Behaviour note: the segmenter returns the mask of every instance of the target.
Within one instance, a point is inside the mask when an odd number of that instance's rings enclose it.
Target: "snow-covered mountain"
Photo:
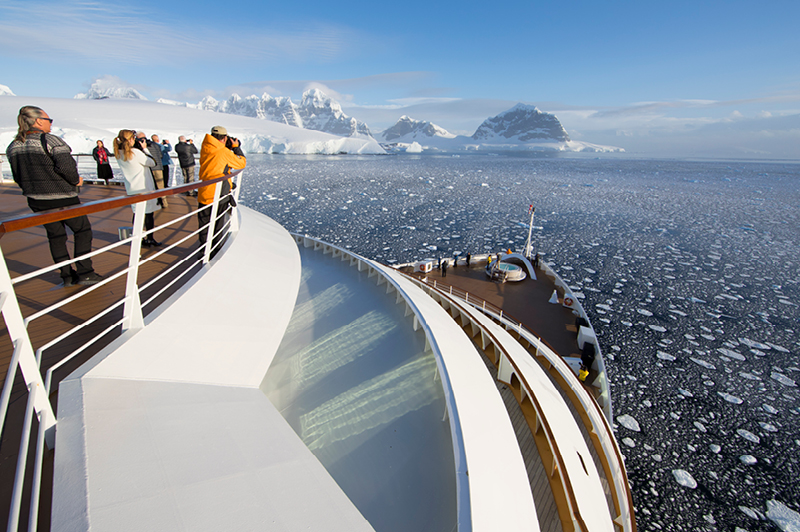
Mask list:
[[[372,137],[369,129],[366,124],[348,116],[342,111],[341,105],[318,89],[312,89],[304,92],[299,110],[304,128],[322,131],[341,136],[361,136]]]
[[[554,115],[540,111],[536,107],[519,103],[509,110],[485,120],[472,136],[454,136],[432,124],[413,120],[405,116],[392,127],[383,132],[384,148],[393,152],[418,153],[422,151],[442,151],[447,152],[493,150],[518,151],[605,152],[614,152],[625,151],[620,148],[593,144],[572,140],[558,119]]]
[[[2,85],[0,83],[0,96],[14,96],[14,94],[8,86]]]
[[[119,81],[113,78],[100,78],[95,81],[88,92],[74,95],[74,99],[89,99],[93,100],[104,99],[130,99],[147,100],[147,98],[133,88],[120,83]]]
[[[542,112],[536,107],[520,103],[508,110],[484,121],[472,136],[472,139],[486,143],[498,142],[504,144],[511,142],[525,143],[532,142],[570,142],[569,136],[556,116],[551,114]]]
[[[433,137],[448,138],[455,138],[455,136],[444,129],[430,122],[416,120],[404,115],[391,127],[383,131],[380,136],[383,141],[389,143],[412,143],[419,140],[424,141]]]
[[[346,115],[342,110],[340,104],[316,88],[304,93],[300,105],[296,104],[288,97],[273,97],[265,93],[260,97],[253,95],[242,98],[238,93],[223,101],[219,101],[208,95],[195,107],[205,110],[251,117],[277,122],[305,129],[315,130],[346,137],[372,137],[369,128],[366,124]]]
[[[232,95],[228,100],[219,101],[210,96],[206,97],[197,104],[197,108],[210,111],[247,116],[264,120],[268,120],[298,127],[304,127],[298,111],[298,107],[287,97],[273,97],[265,93],[260,97],[253,95],[243,98],[236,94]]]
[[[69,99],[5,96],[0,99],[0,154],[13,139],[17,132],[16,120],[19,108],[25,105],[36,105],[47,111],[50,116],[56,119],[52,132],[66,141],[71,147],[74,154],[90,154],[99,138],[109,147],[121,128],[131,128],[143,131],[148,135],[155,134],[174,143],[181,134],[194,139],[198,145],[214,125],[223,125],[236,137],[240,139],[245,153],[305,154],[386,154],[378,142],[370,137],[343,137],[247,116],[223,115],[184,105],[165,105],[157,102],[131,99]]]

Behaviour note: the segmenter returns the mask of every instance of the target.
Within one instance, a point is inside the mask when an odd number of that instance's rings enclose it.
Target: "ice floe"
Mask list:
[[[741,437],[745,439],[754,443],[760,443],[760,437],[755,434],[751,432],[744,429],[737,429],[737,434]]]
[[[781,502],[776,500],[770,500],[766,502],[767,510],[766,514],[769,519],[784,532],[800,532],[800,513],[789,508]]]
[[[726,392],[721,392],[717,392],[724,400],[733,404],[742,404],[743,400],[740,398]]]
[[[628,414],[618,415],[616,419],[618,423],[628,429],[636,432],[640,432],[641,430],[639,423],[633,417]]]
[[[682,486],[687,487],[691,489],[695,489],[698,484],[689,472],[681,469],[673,469],[672,473],[677,483]]]

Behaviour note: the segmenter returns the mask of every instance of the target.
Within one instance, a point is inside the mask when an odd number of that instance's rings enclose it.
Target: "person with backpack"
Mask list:
[[[60,138],[50,133],[53,121],[45,111],[36,106],[25,106],[20,109],[17,119],[19,128],[15,138],[6,150],[14,180],[20,187],[32,211],[36,213],[80,204],[78,188],[83,182],[71,153],[71,148]],[[90,252],[92,245],[92,229],[88,217],[84,215],[66,220],[44,224],[48,239],[51,255],[55,263],[70,260],[67,244],[67,226],[74,233],[74,257],[78,258]],[[78,285],[93,285],[104,279],[94,271],[90,257],[75,261],[75,269],[70,265],[61,266],[60,273],[64,287]]]

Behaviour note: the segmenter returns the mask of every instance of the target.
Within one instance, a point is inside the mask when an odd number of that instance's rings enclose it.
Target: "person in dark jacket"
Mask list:
[[[153,158],[156,163],[155,167],[151,169],[156,188],[157,189],[161,189],[165,188],[163,174],[162,154],[160,145],[159,144],[147,139],[145,133],[141,131],[137,131],[137,143],[142,150]],[[168,207],[168,202],[166,197],[159,198],[159,203],[164,207]]]
[[[162,154],[163,178],[164,183],[167,188],[174,185],[170,185],[170,166],[173,165],[170,154],[173,148],[169,140],[165,139],[160,142],[160,147]],[[159,144],[159,138],[156,134],[151,137],[154,143]]]
[[[109,185],[109,180],[113,178],[113,171],[110,164],[110,152],[105,148],[102,140],[97,140],[97,145],[93,150],[92,155],[97,164],[97,171],[98,179],[103,179],[106,185]]]
[[[26,106],[21,108],[17,117],[19,128],[15,139],[6,149],[14,180],[20,187],[32,211],[37,212],[80,204],[77,188],[84,182],[78,172],[77,165],[71,154],[71,149],[61,138],[50,134],[53,121],[43,109],[33,106]],[[87,216],[83,215],[67,220],[43,224],[48,236],[51,255],[55,263],[71,260],[66,246],[67,238],[66,226],[74,233],[74,257],[78,258],[91,252],[92,230]],[[104,278],[94,272],[90,258],[75,261],[76,271],[70,265],[62,266],[60,271],[64,286],[96,284]]]
[[[195,181],[195,160],[194,155],[198,153],[198,149],[193,143],[192,139],[187,140],[185,136],[179,136],[179,142],[175,148],[176,153],[177,153],[185,184]],[[195,196],[197,195],[196,190],[194,193],[186,192],[187,196],[191,195]]]

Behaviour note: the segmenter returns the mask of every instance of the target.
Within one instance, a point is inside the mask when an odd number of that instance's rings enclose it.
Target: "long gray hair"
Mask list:
[[[37,119],[43,116],[44,112],[41,108],[34,106],[25,106],[20,109],[17,119],[19,128],[15,140],[21,142],[25,142],[26,133],[32,129]]]

